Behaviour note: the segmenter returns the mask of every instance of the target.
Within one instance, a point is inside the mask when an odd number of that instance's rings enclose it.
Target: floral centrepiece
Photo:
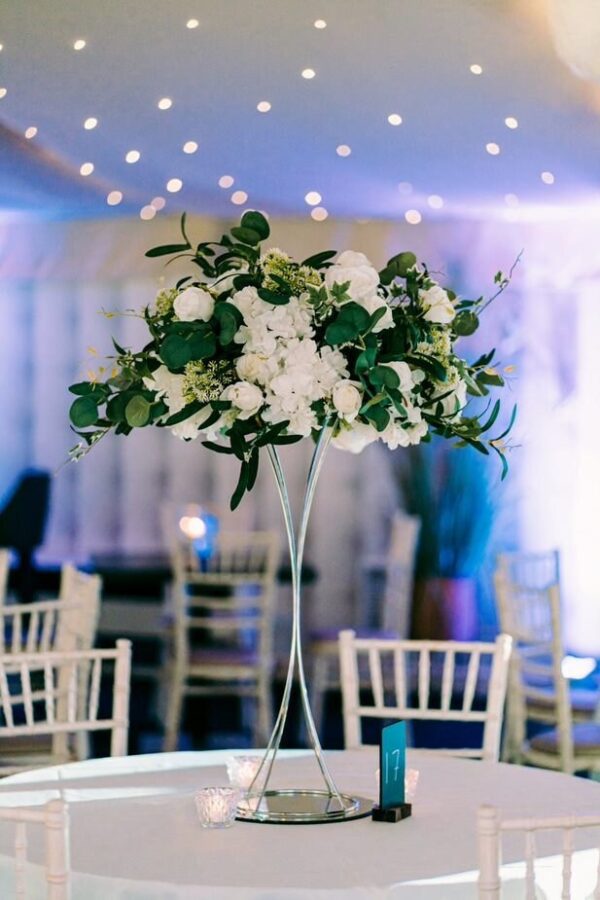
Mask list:
[[[120,434],[151,425],[166,427],[183,440],[201,439],[213,451],[234,454],[241,462],[240,477],[231,502],[234,508],[256,481],[260,448],[295,442],[332,427],[334,446],[355,452],[380,439],[392,449],[428,440],[432,432],[483,452],[496,451],[506,474],[505,437],[514,419],[514,410],[507,428],[493,438],[487,437],[500,412],[499,400],[477,413],[469,412],[468,401],[504,384],[502,376],[492,366],[494,350],[469,363],[454,349],[457,339],[474,333],[489,299],[465,300],[438,284],[410,251],[395,255],[380,272],[360,251],[325,251],[298,263],[280,249],[260,249],[270,232],[266,217],[252,210],[218,242],[190,243],[182,216],[182,243],[150,249],[147,256],[186,255],[196,271],[157,295],[154,303],[141,312],[149,331],[149,342],[138,352],[117,345],[112,374],[104,381],[94,379],[72,385],[71,421],[82,440],[70,454],[77,460],[111,429]],[[496,296],[509,281],[498,272]]]

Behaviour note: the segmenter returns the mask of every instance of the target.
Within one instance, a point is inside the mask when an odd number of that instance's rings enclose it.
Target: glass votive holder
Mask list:
[[[205,828],[227,828],[233,826],[240,796],[239,790],[233,787],[206,787],[197,791],[194,796],[196,808],[201,825]]]
[[[260,768],[263,758],[259,756],[238,755],[229,757],[226,761],[227,774],[231,785],[246,793],[249,790]],[[262,772],[259,781],[264,782],[265,771]],[[255,783],[254,788],[259,789],[260,783]]]

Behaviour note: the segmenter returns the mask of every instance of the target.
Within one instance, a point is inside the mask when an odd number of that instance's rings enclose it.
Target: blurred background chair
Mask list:
[[[0,808],[0,821],[12,822],[15,826],[15,890],[14,897],[18,900],[34,896],[27,889],[27,824],[43,825],[45,854],[44,861],[47,900],[70,900],[69,829],[68,805],[60,798],[48,801],[43,807],[16,807]]]
[[[355,629],[358,635],[365,638],[407,638],[409,631],[415,561],[420,529],[420,519],[398,510],[393,517],[388,551],[383,561],[367,559],[367,567],[374,569],[379,566],[385,573],[384,589],[376,609],[369,610],[368,623]],[[340,688],[338,636],[341,628],[320,629],[311,634],[310,650],[313,664],[311,691],[311,703],[317,729],[322,723],[324,702],[328,691]]]
[[[364,746],[361,722],[362,718],[477,723],[483,726],[481,746],[474,748],[443,749],[435,752],[493,761],[498,760],[512,638],[501,634],[494,643],[445,641],[360,639],[350,630],[340,632],[339,645],[345,744],[347,750]],[[361,662],[365,658],[368,665],[370,702],[365,702]],[[479,710],[474,704],[482,692],[482,682],[485,682],[485,707]],[[439,704],[434,699],[433,683],[441,683]]]
[[[10,566],[10,550],[0,547],[0,604],[4,604],[6,600],[8,587],[8,581]]]
[[[563,672],[564,650],[562,636],[558,554],[554,551],[548,554],[522,555],[513,554],[500,556],[494,580],[501,629],[513,637],[514,649],[510,669],[503,757],[508,761],[532,764],[570,772],[585,770],[597,771],[600,767],[600,724],[592,722],[598,701],[598,693],[591,691],[571,691]],[[528,734],[532,727],[541,733]]]
[[[119,640],[115,649],[0,655],[0,776],[36,767],[68,762],[78,758],[78,750],[83,744],[74,739],[78,735],[101,731],[110,731],[110,756],[126,755],[128,738],[131,644],[125,640]],[[40,738],[40,750],[27,755],[21,752],[13,757],[4,749],[11,746],[11,739]],[[101,706],[102,678],[110,678],[110,715],[104,715]],[[49,736],[52,740],[51,748],[47,748],[45,741]]]
[[[207,548],[191,528],[173,530],[170,542],[174,581],[172,603],[172,641],[167,667],[168,708],[166,712],[165,749],[173,751],[177,747],[184,701],[187,696],[229,696],[254,699],[256,708],[252,729],[255,744],[259,745],[267,740],[272,721],[271,683],[273,662],[272,639],[275,588],[280,551],[279,536],[274,532],[220,533]]]
[[[502,835],[522,832],[525,862],[525,897],[532,898],[549,896],[536,881],[536,837],[548,831],[562,831],[562,889],[560,895],[563,900],[577,900],[584,896],[578,889],[574,893],[572,881],[574,841],[574,832],[580,829],[596,829],[597,839],[600,835],[600,816],[565,816],[512,819],[502,819],[499,810],[490,805],[484,805],[479,808],[477,820],[477,831],[479,864],[478,895],[481,900],[502,900],[501,863]],[[548,860],[544,860],[543,866],[545,877],[544,889],[550,886],[558,889],[558,877]],[[590,899],[600,897],[600,871],[594,857],[595,885],[590,893],[586,890],[584,895]],[[587,855],[597,856],[596,850]]]
[[[50,503],[50,473],[43,471],[30,470],[23,473],[8,501],[0,512],[0,547],[13,549],[18,555],[19,561],[16,573],[16,590],[21,602],[31,602],[35,595],[35,550],[43,544]]]

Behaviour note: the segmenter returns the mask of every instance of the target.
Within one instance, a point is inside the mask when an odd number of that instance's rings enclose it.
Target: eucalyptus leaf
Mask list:
[[[69,414],[71,421],[76,428],[81,428],[88,427],[96,423],[98,416],[98,409],[95,401],[89,396],[80,396],[72,404],[70,408]]]
[[[459,336],[468,336],[474,333],[479,326],[479,319],[475,313],[470,311],[464,311],[457,314],[452,323],[452,328],[455,334]]]
[[[268,238],[270,234],[270,227],[268,222],[264,215],[257,211],[250,210],[243,214],[241,221],[241,226],[244,228],[250,229],[259,235],[259,240],[264,240]]]
[[[153,248],[145,252],[146,257],[157,257],[184,252],[190,249],[190,244],[171,244],[169,245],[164,245]]]

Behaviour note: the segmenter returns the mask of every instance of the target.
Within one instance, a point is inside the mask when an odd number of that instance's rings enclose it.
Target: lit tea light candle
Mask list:
[[[203,828],[227,828],[233,826],[239,799],[239,791],[232,787],[206,787],[196,792],[194,796],[198,817]]]
[[[226,764],[228,776],[231,785],[244,791],[248,791],[252,784],[260,768],[262,761],[262,757],[252,756],[232,756],[227,759]],[[254,787],[258,790],[258,784]],[[264,780],[261,774],[261,781]]]

